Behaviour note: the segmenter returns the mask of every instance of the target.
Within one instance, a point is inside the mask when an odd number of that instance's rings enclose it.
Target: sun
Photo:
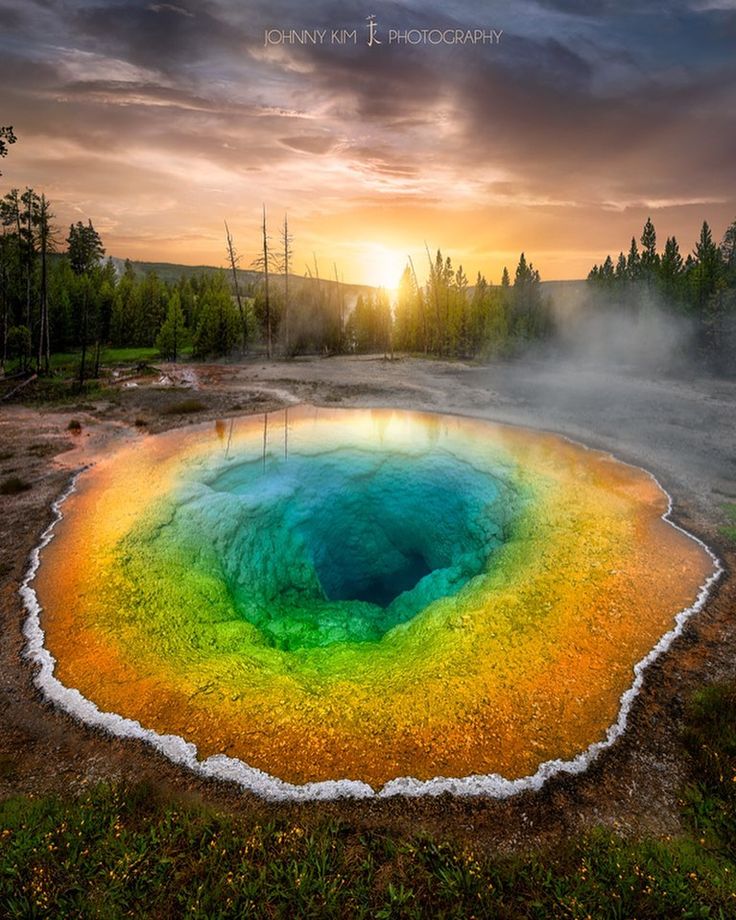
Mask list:
[[[377,243],[367,243],[362,258],[362,275],[365,283],[373,287],[382,288],[393,295],[398,289],[402,275],[408,263],[408,257],[406,253]]]

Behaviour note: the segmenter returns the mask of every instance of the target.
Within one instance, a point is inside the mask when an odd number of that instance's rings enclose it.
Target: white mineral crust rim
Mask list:
[[[406,777],[394,778],[378,790],[359,780],[344,779],[292,784],[248,765],[243,760],[216,754],[202,761],[198,759],[196,745],[175,734],[160,734],[116,713],[102,711],[76,689],[65,687],[54,675],[56,661],[45,645],[45,635],[40,622],[41,607],[32,584],[39,567],[41,551],[54,539],[54,529],[63,516],[62,504],[76,489],[77,480],[87,468],[78,471],[65,491],[52,505],[54,519],[42,535],[39,545],[32,551],[28,568],[19,592],[28,614],[23,627],[25,641],[24,656],[38,668],[33,681],[45,697],[79,721],[119,737],[142,740],[151,745],[171,761],[186,767],[201,776],[235,783],[245,790],[271,801],[311,801],[318,800],[438,796],[447,792],[459,797],[482,796],[504,799],[526,791],[538,791],[550,779],[561,774],[580,774],[624,733],[631,708],[642,686],[646,669],[663,654],[682,633],[688,620],[703,608],[713,587],[724,572],[721,561],[704,542],[671,520],[672,498],[653,474],[641,467],[626,464],[649,475],[667,498],[669,506],[661,519],[701,546],[711,558],[715,570],[700,587],[694,604],[676,614],[674,627],[660,638],[650,652],[633,666],[634,682],[621,696],[617,719],[608,729],[604,739],[593,743],[571,760],[554,759],[542,763],[533,775],[511,780],[497,774],[438,777],[428,780]],[[587,449],[586,445],[563,436],[556,435]],[[600,451],[620,463],[612,454]]]

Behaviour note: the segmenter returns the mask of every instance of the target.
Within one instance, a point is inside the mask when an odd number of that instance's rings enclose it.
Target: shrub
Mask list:
[[[175,415],[196,413],[207,409],[206,405],[197,399],[189,398],[170,405],[163,410],[163,414],[168,415]]]
[[[30,484],[16,476],[12,476],[0,482],[0,494],[7,496],[17,495],[29,490],[31,488]]]

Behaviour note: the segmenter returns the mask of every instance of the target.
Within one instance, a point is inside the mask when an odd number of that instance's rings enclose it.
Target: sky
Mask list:
[[[562,0],[376,2],[347,0],[171,0],[0,0],[0,124],[13,125],[19,140],[1,163],[0,191],[29,185],[47,194],[62,229],[72,221],[92,219],[110,255],[153,261],[224,265],[227,219],[245,269],[256,259],[263,203],[274,248],[286,212],[294,240],[296,273],[317,262],[322,275],[337,271],[346,281],[392,286],[411,255],[420,273],[426,264],[425,245],[449,255],[472,279],[479,270],[497,284],[504,264],[513,270],[522,249],[547,280],[585,277],[592,264],[625,248],[651,214],[661,240],[674,233],[689,252],[705,218],[718,238],[736,216],[736,0],[677,0],[653,2]],[[410,45],[389,39],[391,31],[424,30],[503,32],[494,43]],[[300,46],[264,42],[292,29],[326,30],[325,43]],[[355,43],[335,44],[331,30],[356,30]],[[375,15],[377,44],[368,46],[368,15]]]

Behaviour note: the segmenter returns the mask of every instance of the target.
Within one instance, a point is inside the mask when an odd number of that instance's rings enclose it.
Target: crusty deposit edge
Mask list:
[[[203,761],[198,760],[196,746],[178,735],[162,735],[116,713],[103,712],[77,690],[64,686],[54,675],[55,660],[44,644],[45,635],[40,623],[41,608],[35,591],[31,586],[40,564],[40,552],[53,539],[55,526],[62,518],[62,503],[75,491],[77,479],[88,467],[78,470],[65,492],[51,505],[55,518],[44,532],[39,544],[31,553],[29,567],[19,592],[28,612],[23,631],[26,641],[24,656],[39,667],[34,682],[44,695],[66,712],[83,722],[117,736],[144,740],[175,763],[185,766],[200,776],[230,781],[266,799],[277,801],[301,801],[346,798],[365,799],[398,796],[436,796],[446,792],[459,796],[487,796],[504,799],[527,790],[539,790],[547,780],[562,773],[580,774],[624,733],[631,707],[642,685],[646,668],[662,654],[682,632],[687,621],[704,606],[712,588],[724,571],[721,561],[704,542],[670,520],[673,499],[652,473],[634,464],[625,464],[648,474],[668,499],[668,507],[661,519],[701,546],[714,562],[714,572],[699,589],[695,603],[676,615],[674,628],[665,634],[647,655],[634,666],[634,682],[622,695],[617,720],[607,729],[605,741],[595,742],[570,761],[552,760],[544,762],[533,775],[511,781],[497,774],[473,775],[455,778],[437,777],[430,780],[402,777],[391,780],[377,791],[362,781],[345,779],[314,782],[301,785],[291,784],[250,766],[241,760],[223,755],[213,755]],[[586,445],[561,435],[556,435],[588,450]],[[620,463],[612,454],[601,451]]]

